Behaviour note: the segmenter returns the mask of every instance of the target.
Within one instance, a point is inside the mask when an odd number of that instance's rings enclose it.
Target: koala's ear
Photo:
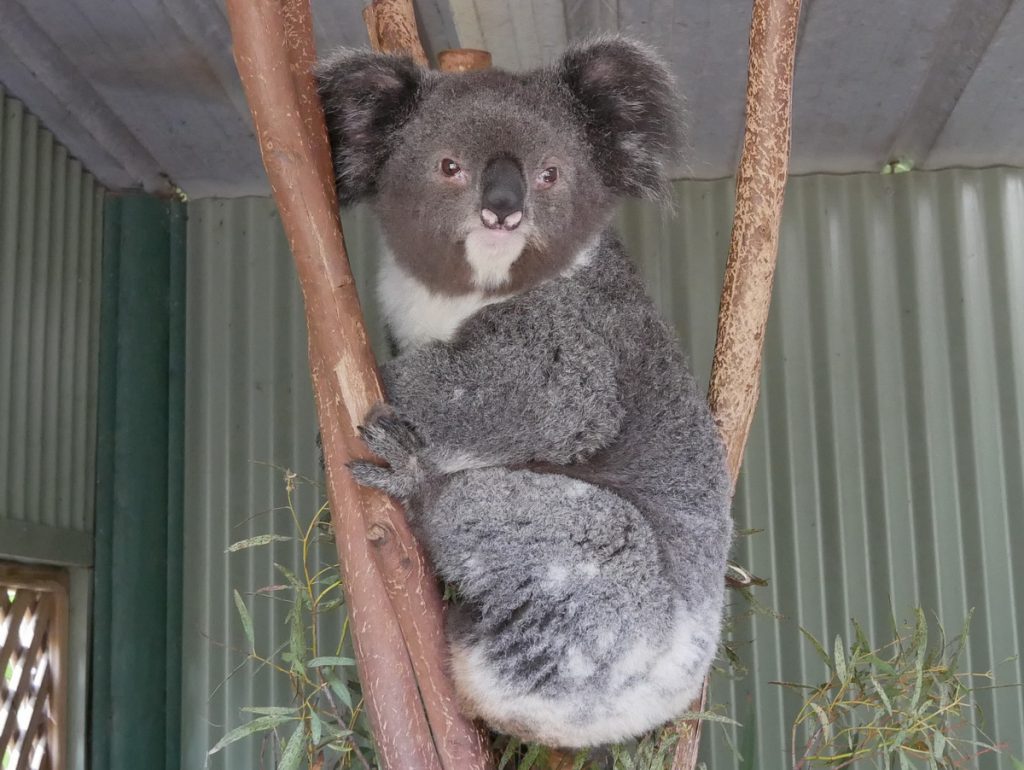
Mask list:
[[[339,200],[344,206],[372,194],[377,190],[378,176],[389,154],[394,134],[412,115],[420,98],[425,73],[410,58],[341,49],[320,62],[315,71],[319,94],[323,103],[334,165]]]
[[[606,185],[623,195],[661,199],[668,195],[667,176],[674,161],[678,159],[681,142],[679,122],[681,109],[670,70],[651,50],[636,42],[615,37],[597,39],[569,49],[557,66],[557,75],[571,92],[579,106],[587,138],[593,149],[593,156]]]

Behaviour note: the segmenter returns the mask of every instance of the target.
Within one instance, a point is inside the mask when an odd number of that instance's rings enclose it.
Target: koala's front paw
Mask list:
[[[401,500],[408,500],[426,478],[426,469],[418,456],[424,445],[414,426],[387,404],[378,404],[371,409],[359,431],[368,448],[387,463],[383,466],[367,461],[352,461],[348,466],[357,482],[365,486],[373,487]]]

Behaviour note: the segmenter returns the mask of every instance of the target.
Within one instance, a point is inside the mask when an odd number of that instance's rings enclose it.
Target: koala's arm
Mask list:
[[[453,343],[433,344],[402,355],[384,365],[382,372],[388,400],[424,434],[429,455],[446,470],[537,462],[565,464],[584,459],[611,442],[618,433],[623,418],[612,351],[597,336],[575,328],[570,333],[550,328],[532,328],[529,341],[522,339],[522,333],[495,332],[484,335],[463,335]]]

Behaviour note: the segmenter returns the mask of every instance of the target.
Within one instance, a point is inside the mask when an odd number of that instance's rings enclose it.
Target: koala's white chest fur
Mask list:
[[[486,295],[482,290],[455,296],[442,294],[433,291],[401,267],[391,253],[385,250],[382,254],[377,279],[377,291],[384,316],[394,338],[401,348],[409,349],[431,342],[450,340],[463,322],[484,307],[507,299],[511,295]],[[492,266],[489,281],[487,272],[472,261],[481,255],[475,253],[468,258],[474,270],[474,278],[478,285],[499,284],[506,279],[514,257],[497,269]],[[599,237],[581,250],[562,274],[567,274],[588,264],[598,248]],[[501,272],[501,279],[495,278]]]
[[[483,307],[503,300],[503,296],[487,296],[481,291],[455,296],[441,294],[434,292],[402,268],[390,253],[384,252],[378,274],[378,294],[387,323],[398,344],[405,349],[436,341],[449,341],[463,322]]]

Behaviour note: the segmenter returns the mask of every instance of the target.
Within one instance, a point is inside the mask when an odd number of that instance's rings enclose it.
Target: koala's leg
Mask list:
[[[453,675],[466,709],[502,731],[563,746],[593,745],[636,734],[677,716],[697,690],[716,645],[718,617],[696,624],[664,573],[665,565],[650,527],[636,507],[607,490],[560,475],[490,468],[456,473],[427,486],[422,496],[410,501],[412,520],[439,573],[457,587],[461,600],[449,627]]]

